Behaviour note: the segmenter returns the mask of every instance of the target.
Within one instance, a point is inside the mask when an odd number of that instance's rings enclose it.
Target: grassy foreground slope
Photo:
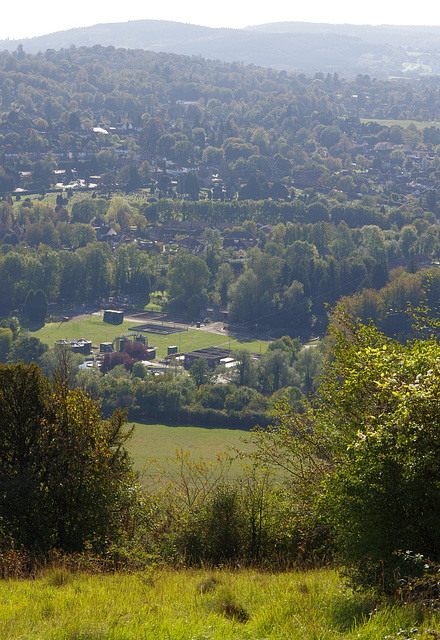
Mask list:
[[[81,574],[73,575],[61,568],[48,570],[37,580],[10,580],[0,582],[0,619],[2,640],[25,638],[29,640],[126,640],[135,638],[145,640],[375,640],[406,638],[434,638],[426,630],[435,628],[438,620],[425,613],[424,621],[409,607],[378,606],[366,597],[346,590],[335,572],[330,570],[274,574],[251,571],[187,571],[153,570],[149,573],[94,576]]]

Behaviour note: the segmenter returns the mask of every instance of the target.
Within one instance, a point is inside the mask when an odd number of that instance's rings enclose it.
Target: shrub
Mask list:
[[[337,446],[335,471],[327,479],[321,505],[322,513],[329,516],[335,529],[338,553],[354,585],[395,592],[398,579],[408,575],[410,568],[398,552],[407,549],[438,562],[440,558],[440,537],[437,526],[440,516],[440,406],[438,400],[440,393],[440,347],[435,340],[417,340],[404,346],[388,339],[371,326],[367,327],[341,317],[343,329],[337,332],[338,342],[331,367],[322,386],[323,394],[319,418],[329,431],[332,441]]]

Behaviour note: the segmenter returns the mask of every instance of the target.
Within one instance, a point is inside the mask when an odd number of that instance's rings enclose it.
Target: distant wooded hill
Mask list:
[[[440,27],[428,27],[348,25],[338,25],[288,22],[267,24],[239,29],[217,29],[169,21],[138,20],[124,23],[103,24],[82,28],[77,28],[28,39],[0,41],[0,49],[14,50],[21,44],[26,52],[33,53],[54,49],[96,45],[146,49],[156,52],[165,52],[265,66],[310,74],[318,71],[337,72],[348,78],[360,73],[377,77],[404,76],[414,77],[440,73]]]

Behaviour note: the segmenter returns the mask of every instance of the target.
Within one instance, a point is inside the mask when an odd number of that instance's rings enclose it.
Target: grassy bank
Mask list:
[[[425,612],[424,618],[410,607],[378,605],[367,597],[347,591],[334,571],[328,570],[275,574],[252,571],[185,571],[155,570],[140,574],[118,574],[105,576],[73,575],[61,569],[50,569],[35,580],[11,580],[0,582],[0,620],[2,640],[25,638],[29,640],[133,640],[233,640],[377,640],[407,638],[435,638],[425,631],[435,628],[440,617],[434,618]]]

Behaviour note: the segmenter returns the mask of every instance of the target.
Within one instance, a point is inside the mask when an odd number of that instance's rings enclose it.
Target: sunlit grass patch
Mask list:
[[[154,471],[150,466],[146,471],[145,466],[148,460],[155,459],[158,467],[162,469],[166,468],[168,458],[173,456],[176,450],[183,449],[191,453],[192,459],[202,458],[206,461],[215,461],[218,454],[234,447],[241,450],[250,451],[253,446],[244,444],[243,438],[250,435],[246,431],[225,429],[220,428],[216,429],[188,426],[172,426],[160,424],[150,424],[136,423],[134,433],[127,445],[128,450],[133,459],[135,469],[142,473]],[[236,475],[242,471],[241,464],[238,460],[232,465],[231,474]]]
[[[345,587],[335,571],[326,570],[272,574],[250,570],[231,571],[224,569],[175,571],[163,568],[153,569],[147,573],[98,575],[51,573],[47,571],[34,580],[5,580],[0,583],[0,640],[103,640],[287,640],[397,640],[408,637],[415,640],[433,638],[427,631],[438,628],[440,617],[421,613],[416,608],[381,603],[361,594],[353,593]]]

